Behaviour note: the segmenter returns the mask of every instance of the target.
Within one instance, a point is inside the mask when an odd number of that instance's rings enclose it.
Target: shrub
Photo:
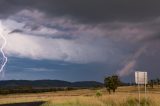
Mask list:
[[[97,97],[102,96],[102,93],[99,91],[97,91],[96,94]]]
[[[138,106],[139,104],[139,100],[136,98],[129,98],[121,105],[124,106]],[[152,104],[150,99],[148,98],[149,99],[142,98],[140,102],[140,106],[150,106]]]

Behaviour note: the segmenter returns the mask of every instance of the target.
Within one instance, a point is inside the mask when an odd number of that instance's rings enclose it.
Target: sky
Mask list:
[[[46,79],[53,79],[69,81],[99,81],[103,82],[105,76],[118,75],[123,81],[128,82],[134,81],[134,71],[147,71],[150,79],[160,77],[160,23],[160,0],[66,0],[0,0],[0,12],[1,32],[5,37],[7,41],[4,51],[8,58],[8,61],[4,69],[3,76],[1,79],[7,80],[14,79],[18,80],[23,79],[31,80]],[[3,61],[2,54],[0,54],[0,62],[2,65]],[[5,42],[0,37],[0,46]]]

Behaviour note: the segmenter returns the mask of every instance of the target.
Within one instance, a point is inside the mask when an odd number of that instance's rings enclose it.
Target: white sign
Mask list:
[[[147,79],[147,72],[137,71],[135,73],[135,80],[136,84],[147,84],[148,80]]]

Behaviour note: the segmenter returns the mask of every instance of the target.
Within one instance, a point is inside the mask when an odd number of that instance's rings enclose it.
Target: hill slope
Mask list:
[[[0,87],[12,87],[21,86],[25,86],[40,87],[92,87],[103,86],[103,84],[99,82],[93,81],[86,81],[74,82],[70,82],[58,80],[32,80],[34,81],[28,80],[3,80],[5,81],[0,81]]]

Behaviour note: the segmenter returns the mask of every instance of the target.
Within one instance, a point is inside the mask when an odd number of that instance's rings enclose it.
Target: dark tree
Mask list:
[[[159,78],[155,79],[157,80],[157,84],[159,88],[160,83],[160,79]]]
[[[154,84],[154,80],[150,80],[149,83],[150,87],[153,88]]]
[[[105,86],[109,93],[110,95],[112,89],[113,92],[115,92],[119,85],[120,81],[118,76],[117,75],[113,75],[113,76],[106,77],[104,80],[104,82]]]
[[[112,78],[110,77],[108,77],[104,79],[104,82],[105,86],[107,89],[110,95],[111,91],[112,82]]]

